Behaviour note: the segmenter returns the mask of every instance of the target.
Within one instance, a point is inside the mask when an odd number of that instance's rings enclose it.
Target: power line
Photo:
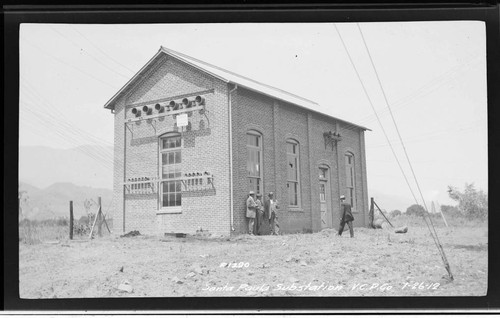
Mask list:
[[[43,113],[37,111],[33,109],[25,108],[25,110],[34,115],[39,120],[41,124],[60,137],[64,140],[73,143],[81,143],[81,139],[77,137],[72,136],[68,133],[68,129],[64,128],[60,126],[60,122]],[[111,161],[108,157],[106,157],[101,153],[91,150],[80,148],[76,148],[91,157],[103,163],[108,165],[107,168],[109,168]]]
[[[112,146],[112,143],[101,138],[94,136],[87,132],[82,130],[75,125],[71,123],[64,114],[58,111],[58,109],[51,104],[40,95],[34,88],[30,87],[29,83],[25,81],[23,84],[28,85],[24,88],[29,89],[25,92],[34,97],[33,99],[38,101],[37,105],[38,105],[44,108],[54,117],[62,123],[63,123],[73,131],[77,132],[78,134],[83,136],[87,139],[94,143],[102,144],[108,146]],[[24,80],[22,76],[21,78],[22,82]]]
[[[116,89],[116,86],[100,79],[101,78],[96,77],[91,74],[84,71],[56,57],[51,54],[46,52],[36,45],[32,43],[25,38],[23,40],[24,42],[32,46],[48,56],[62,64],[66,65],[72,68],[73,68],[81,73],[86,75],[96,80],[113,88]]]
[[[129,78],[129,76],[125,75],[122,74],[111,68],[107,65],[99,60],[99,59],[95,57],[88,51],[83,49],[80,45],[64,35],[52,27],[50,27],[52,30],[71,43],[76,47],[81,50],[82,50],[87,53],[89,57],[90,57],[95,61],[106,68],[107,69],[116,74],[120,76],[125,78]]]
[[[393,154],[403,175],[407,185],[415,201],[418,205],[418,200],[414,194],[404,171],[399,161],[395,152],[387,135],[378,115],[369,95],[367,91],[363,81],[359,73],[346,45],[345,44],[336,24],[334,24],[336,30],[347,54],[360,83],[372,109],[376,117]],[[435,244],[437,244],[436,240],[434,236],[431,231],[431,236]],[[430,226],[428,224],[424,217],[424,219],[428,227]]]
[[[415,100],[431,93],[435,91],[445,84],[456,78],[460,73],[464,71],[463,67],[467,68],[472,65],[478,64],[479,60],[478,59],[479,56],[475,56],[468,61],[465,65],[459,65],[452,69],[451,69],[428,82],[412,93],[393,102],[392,105],[393,110],[398,109],[399,110],[410,105]],[[364,125],[371,122],[375,120],[371,114],[359,119],[360,124]],[[386,108],[380,112],[381,114],[388,113],[388,109]]]
[[[385,101],[388,108],[399,138],[409,165],[416,184],[426,211],[429,213],[428,210],[427,205],[424,198],[418,181],[402,138],[398,128],[398,126],[394,117],[389,103],[384,89],[379,76],[371,55],[363,34],[362,30],[359,24],[360,23],[356,23],[362,38],[364,46],[368,54],[369,58],[377,79],[378,83],[383,95]],[[445,267],[449,274],[451,280],[453,280],[453,276],[448,262],[445,254],[436,231],[434,227],[433,222],[431,218],[429,218],[436,237],[435,239],[438,245],[438,249],[445,264]],[[431,233],[430,227],[428,226]]]
[[[410,185],[405,173],[391,144],[383,125],[382,124],[369,95],[362,79],[353,61],[348,49],[336,24],[334,26],[345,50],[347,54],[351,64],[352,65],[365,94],[374,113],[377,119],[380,126],[393,154],[406,182],[415,201],[417,201],[416,197]]]
[[[90,44],[105,56],[117,64],[123,67],[132,73],[134,74],[137,73],[126,66],[121,63],[117,61],[105,52],[102,50],[96,45],[94,45],[92,41],[85,36],[79,31],[74,27],[72,25],[68,25],[81,36],[85,39],[86,39],[89,44]]]

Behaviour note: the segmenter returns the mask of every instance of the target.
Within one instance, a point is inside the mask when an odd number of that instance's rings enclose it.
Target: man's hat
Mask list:
[[[255,194],[255,192],[253,191],[249,191],[250,196],[251,195]]]
[[[273,195],[273,192],[269,192],[269,195]]]
[[[344,200],[345,198],[344,194],[343,196],[342,194],[340,197],[341,200]]]
[[[259,193],[255,196],[259,197],[262,197],[262,194]]]

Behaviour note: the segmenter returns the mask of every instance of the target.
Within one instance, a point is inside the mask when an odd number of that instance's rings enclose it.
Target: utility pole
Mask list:
[[[440,213],[447,228],[448,228],[448,225],[442,210],[440,205],[437,201],[437,204],[439,208]]]

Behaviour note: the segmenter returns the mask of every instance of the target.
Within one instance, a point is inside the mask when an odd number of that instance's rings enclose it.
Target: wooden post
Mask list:
[[[370,209],[369,214],[369,226],[370,228],[374,228],[373,224],[374,220],[374,199],[375,198],[371,197]]]
[[[97,230],[99,238],[100,237],[102,237],[102,208],[101,197],[98,197],[98,202],[97,202],[99,206],[98,208],[98,212],[96,218],[98,218],[97,222],[98,228]]]
[[[70,201],[70,212],[69,229],[69,237],[71,241],[73,238],[73,224],[74,220],[73,211],[73,201]]]
[[[448,228],[448,226],[447,222],[443,213],[440,205],[438,204],[440,203],[437,203],[440,213],[447,228]]]
[[[392,224],[385,215],[380,208],[375,202],[374,200],[373,202],[374,204],[385,219],[391,226],[391,227],[395,228],[394,227]]]

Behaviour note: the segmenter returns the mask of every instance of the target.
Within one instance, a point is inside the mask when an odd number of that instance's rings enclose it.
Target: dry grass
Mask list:
[[[19,224],[19,242],[28,245],[35,245],[47,242],[65,242],[69,240],[69,224],[65,224],[66,221],[57,220],[31,221],[25,220]],[[90,231],[90,227],[81,233],[77,233],[76,228],[78,223],[75,221],[75,229],[73,235],[73,239],[87,239]],[[109,235],[109,234],[104,224],[102,230],[103,236]],[[107,220],[108,224],[112,229],[112,221]]]
[[[485,225],[446,228],[437,225],[437,230],[456,279],[450,283],[436,248],[425,226],[417,220],[401,218],[392,222],[396,225],[408,224],[410,230],[405,234],[395,234],[391,229],[375,230],[356,227],[354,240],[347,235],[338,238],[334,229],[312,234],[294,234],[279,236],[251,236],[245,235],[228,238],[217,238],[189,236],[185,238],[145,236],[126,238],[113,236],[87,241],[69,241],[58,244],[20,245],[20,290],[22,298],[141,297],[209,296],[454,296],[481,296],[487,292],[488,231]],[[319,286],[323,283],[328,286],[337,286],[338,290],[294,290],[293,286]],[[131,293],[119,291],[118,286],[127,280],[134,289]],[[243,267],[221,267],[221,263],[249,263]],[[359,289],[361,283],[379,287],[371,290]],[[277,290],[279,285],[290,288],[286,290]]]
[[[457,228],[472,227],[470,228],[486,227],[488,226],[487,221],[477,220],[471,220],[461,217],[455,217],[445,216],[449,228]],[[424,220],[422,217],[412,216],[408,216],[405,214],[401,215],[393,218],[389,217],[389,221],[396,227],[405,225],[412,226],[423,227],[427,228]],[[438,215],[433,215],[430,219],[435,228],[446,228],[446,225],[440,214],[436,214]]]
[[[54,241],[63,241],[69,239],[69,228],[66,226],[53,225],[39,224],[26,224],[19,226],[19,239],[20,243],[31,245],[39,244],[43,242]]]

